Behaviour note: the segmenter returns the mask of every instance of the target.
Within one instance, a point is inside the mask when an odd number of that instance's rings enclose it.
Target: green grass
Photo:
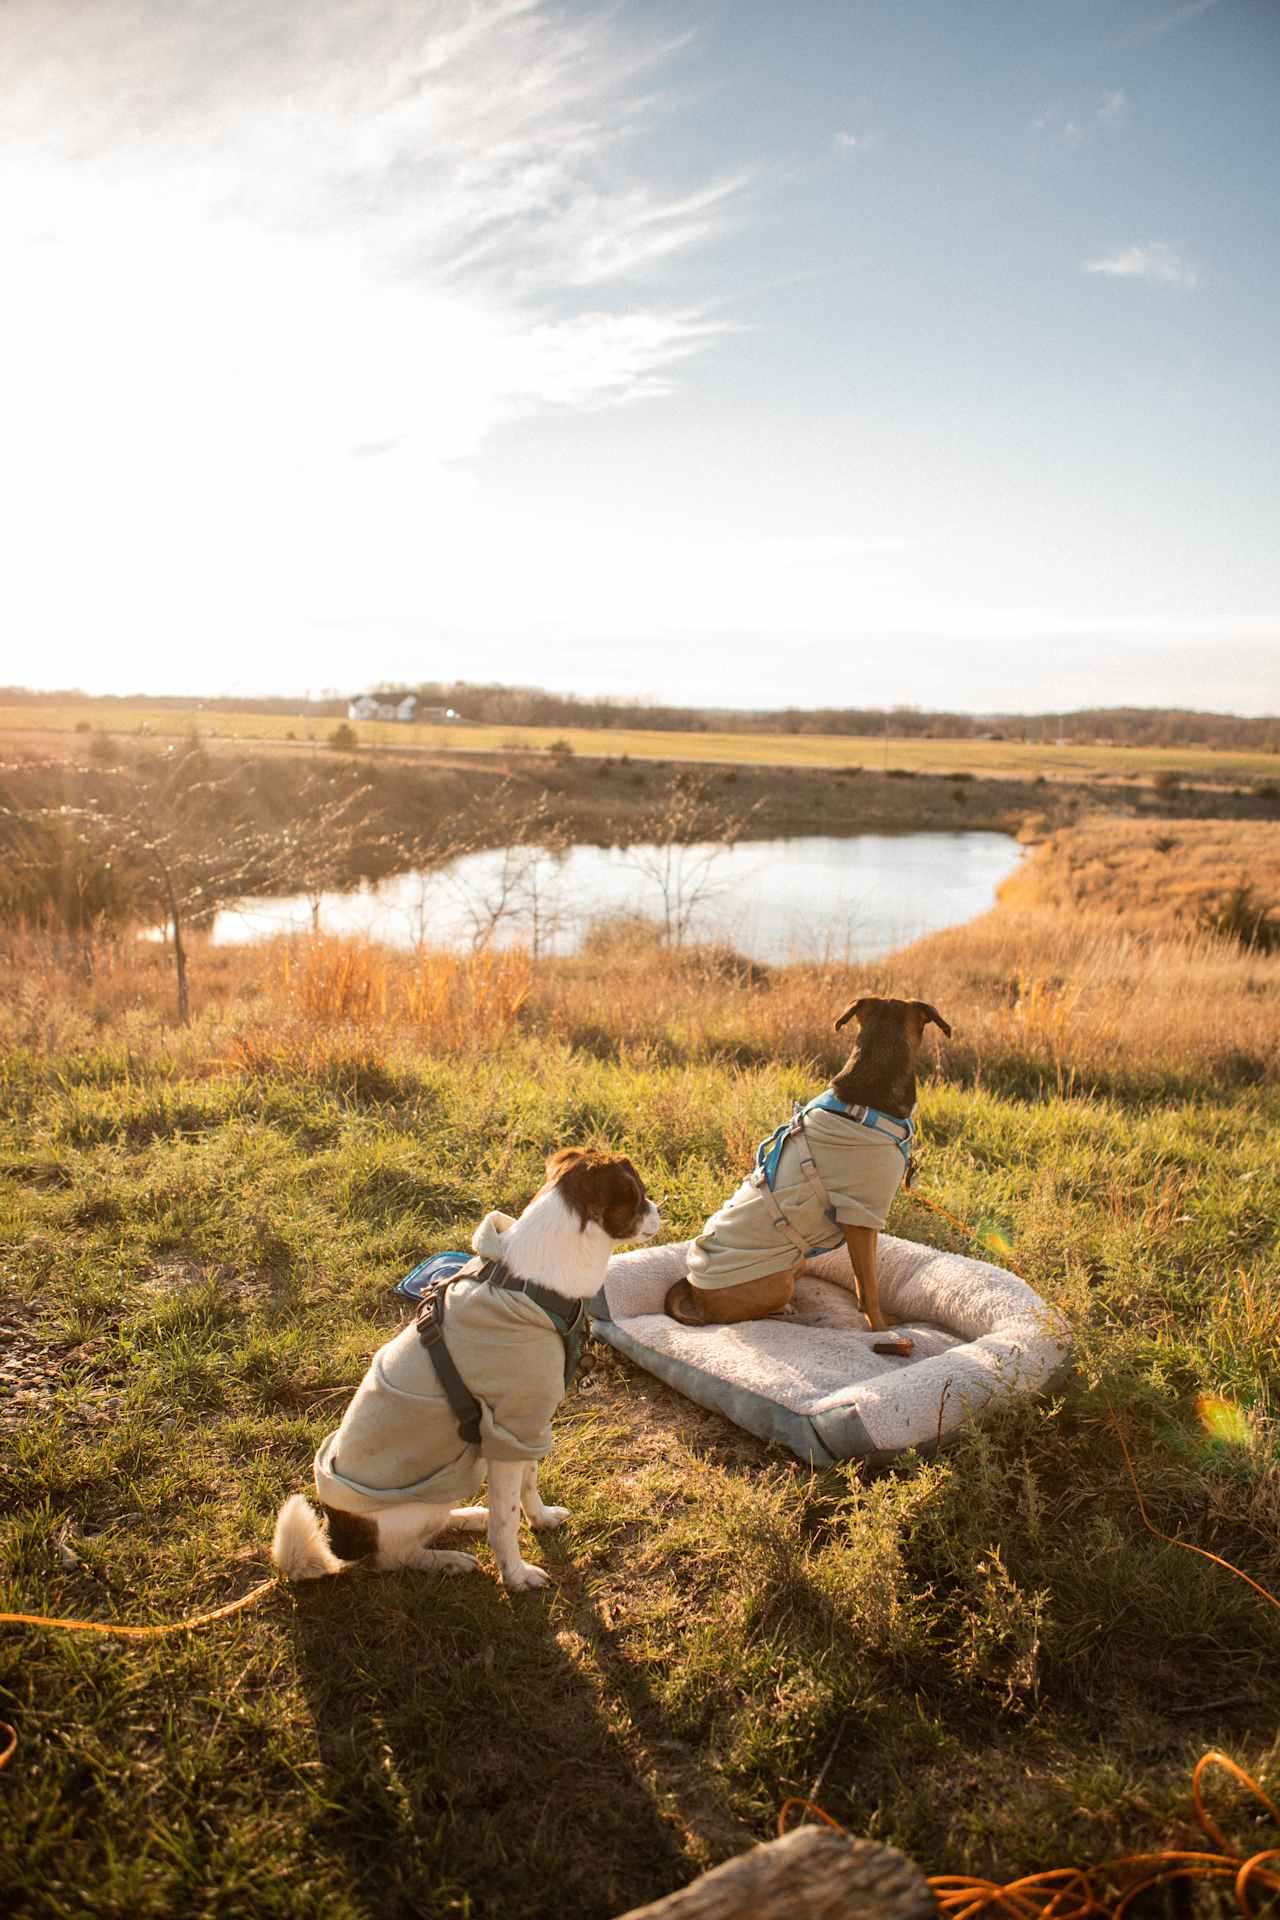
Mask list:
[[[360,746],[402,753],[547,752],[565,745],[572,754],[666,761],[825,768],[861,766],[873,771],[924,772],[1032,780],[1039,776],[1149,781],[1161,773],[1195,781],[1236,783],[1275,779],[1276,755],[1261,751],[1191,747],[1081,746],[1034,742],[783,733],[687,732],[616,728],[374,722],[354,722],[351,726]],[[302,750],[325,745],[338,721],[270,714],[212,713],[200,708],[162,709],[86,701],[67,706],[35,705],[0,707],[0,735],[69,735],[89,721],[118,738],[189,739],[194,731],[209,740],[273,743]]]
[[[544,1485],[575,1517],[531,1549],[556,1575],[548,1592],[507,1598],[491,1574],[446,1582],[417,1574],[318,1583],[194,1635],[147,1645],[0,1628],[0,1709],[21,1743],[0,1784],[0,1902],[9,1913],[51,1915],[608,1916],[662,1893],[771,1830],[783,1797],[812,1790],[849,1828],[897,1842],[931,1871],[1018,1871],[1190,1840],[1186,1780],[1200,1750],[1218,1743],[1274,1787],[1280,1778],[1280,1616],[1231,1575],[1144,1532],[1110,1419],[1121,1422],[1154,1520],[1280,1587],[1279,1338],[1274,1276],[1280,1201],[1280,1102],[1273,1087],[1163,1101],[1021,1099],[1013,1075],[993,1084],[924,1091],[925,1185],[961,1215],[1001,1226],[1019,1271],[1070,1315],[1077,1373],[1059,1398],[1019,1409],[939,1457],[870,1482],[852,1468],[814,1474],[700,1411],[601,1348],[562,1413]],[[398,1324],[388,1285],[428,1249],[463,1243],[486,1207],[523,1203],[554,1144],[596,1138],[627,1146],[662,1203],[669,1237],[693,1231],[739,1173],[736,1141],[761,1135],[813,1080],[803,1063],[746,1068],[517,1043],[493,1058],[391,1057],[371,1071],[194,1072],[111,1047],[57,1056],[12,1051],[0,1064],[0,1314],[35,1383],[3,1443],[0,1607],[146,1623],[222,1602],[263,1577],[271,1522],[379,1341]],[[1209,1389],[1247,1411],[1249,1444],[1213,1442],[1194,1410]],[[962,1244],[907,1195],[890,1222],[899,1234]]]

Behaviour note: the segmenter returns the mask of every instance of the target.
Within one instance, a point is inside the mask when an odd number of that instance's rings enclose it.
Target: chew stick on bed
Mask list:
[[[913,1353],[914,1342],[907,1338],[897,1338],[872,1342],[872,1351],[878,1354],[907,1358]]]

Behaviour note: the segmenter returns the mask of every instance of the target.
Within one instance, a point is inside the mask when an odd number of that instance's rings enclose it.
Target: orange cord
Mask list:
[[[1249,1774],[1222,1751],[1209,1750],[1200,1757],[1192,1773],[1191,1790],[1196,1817],[1207,1839],[1222,1851],[1164,1850],[1132,1854],[1105,1861],[1090,1869],[1060,1866],[1001,1884],[979,1876],[935,1875],[926,1877],[941,1912],[951,1920],[973,1920],[993,1907],[1022,1920],[1121,1920],[1135,1899],[1151,1887],[1179,1879],[1230,1879],[1238,1911],[1248,1920],[1255,1920],[1248,1894],[1253,1884],[1280,1891],[1280,1875],[1265,1863],[1280,1860],[1280,1847],[1261,1850],[1247,1857],[1234,1852],[1204,1805],[1200,1783],[1207,1768],[1216,1765],[1228,1771],[1253,1794],[1280,1828],[1280,1810]],[[779,1836],[788,1831],[788,1814],[797,1807],[848,1838],[847,1829],[807,1798],[791,1797],[784,1801],[778,1817]],[[1141,1875],[1116,1898],[1108,1899],[1098,1881],[1126,1873],[1135,1870]]]
[[[1280,1599],[1233,1564],[1208,1550],[1165,1533],[1155,1527],[1148,1517],[1129,1451],[1113,1411],[1109,1410],[1111,1423],[1122,1451],[1144,1526],[1157,1538],[1170,1545],[1198,1554],[1242,1579],[1274,1607],[1280,1610]]]
[[[218,1608],[173,1622],[147,1626],[139,1626],[12,1612],[0,1612],[0,1624],[19,1624],[46,1627],[60,1630],[90,1632],[138,1639],[160,1637],[200,1627],[248,1608],[278,1586],[273,1577],[261,1583],[241,1597]]]
[[[970,1239],[982,1244],[982,1236],[964,1221],[940,1203],[931,1199],[920,1189],[914,1186],[907,1189],[908,1197],[948,1220]]]
[[[173,1622],[147,1626],[140,1626],[11,1612],[0,1612],[0,1624],[19,1624],[76,1632],[87,1632],[141,1639],[160,1637],[200,1627],[249,1608],[277,1586],[275,1578],[263,1582],[238,1599],[211,1610]],[[9,1722],[0,1721],[0,1733],[9,1736],[0,1751],[0,1771],[9,1763],[18,1744],[17,1732]]]
[[[1280,1809],[1236,1762],[1218,1750],[1209,1750],[1196,1762],[1191,1781],[1192,1800],[1202,1831],[1222,1852],[1164,1850],[1123,1856],[1090,1869],[1071,1867],[1050,1869],[1000,1885],[977,1876],[933,1875],[927,1879],[947,1920],[973,1920],[993,1905],[1021,1920],[1090,1920],[1094,1915],[1119,1920],[1138,1895],[1155,1885],[1177,1879],[1232,1879],[1233,1895],[1241,1915],[1254,1920],[1247,1894],[1252,1882],[1280,1892],[1280,1874],[1265,1867],[1267,1861],[1280,1861],[1280,1847],[1262,1850],[1246,1858],[1231,1852],[1221,1830],[1206,1810],[1201,1791],[1202,1775],[1213,1764],[1233,1774],[1263,1805],[1280,1828]],[[1272,1606],[1280,1610],[1280,1599],[1232,1563],[1206,1549],[1162,1532],[1150,1521],[1127,1444],[1112,1409],[1110,1421],[1120,1446],[1144,1527],[1164,1543],[1200,1555],[1246,1582]],[[1128,1888],[1116,1903],[1107,1903],[1094,1884],[1094,1876],[1153,1865],[1157,1869]],[[955,1225],[967,1237],[982,1244],[980,1235],[946,1207],[913,1188],[910,1196]],[[839,1832],[847,1831],[813,1802],[795,1797],[785,1800],[779,1815],[779,1834],[785,1831],[788,1811],[795,1806],[811,1812]]]

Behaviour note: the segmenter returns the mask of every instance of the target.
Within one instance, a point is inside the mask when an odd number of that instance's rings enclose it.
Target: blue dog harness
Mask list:
[[[889,1136],[903,1158],[905,1183],[910,1185],[913,1173],[911,1151],[916,1132],[913,1120],[887,1114],[873,1108],[843,1102],[829,1089],[805,1105],[796,1104],[791,1120],[783,1123],[757,1147],[755,1167],[748,1183],[757,1190],[775,1225],[805,1257],[828,1250],[826,1244],[810,1248],[792,1226],[774,1193],[779,1162],[787,1142],[794,1140],[802,1172],[812,1188],[824,1215],[837,1226],[835,1210],[813,1157],[805,1133],[805,1115],[816,1110],[842,1115],[852,1122]]]

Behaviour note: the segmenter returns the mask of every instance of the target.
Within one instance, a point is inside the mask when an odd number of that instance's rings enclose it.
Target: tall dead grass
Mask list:
[[[1131,926],[1166,932],[1195,926],[1201,914],[1238,885],[1250,886],[1259,902],[1280,905],[1280,821],[1097,818],[1055,831],[1036,855],[1006,881],[1001,898],[1012,905],[1039,905],[1074,914],[1082,911],[1115,915]]]
[[[1280,963],[1197,932],[1150,932],[1103,913],[1065,912],[1002,904],[983,917],[915,944],[895,957],[888,972],[900,982],[943,983],[958,1045],[967,1048],[978,1067],[996,1055],[1042,1060],[1063,1091],[1079,1078],[1112,1082],[1133,1070],[1195,1075],[1227,1084],[1262,1081],[1280,1074]]]
[[[1175,1089],[1190,1082],[1231,1087],[1280,1078],[1280,956],[1250,955],[1205,934],[1152,931],[1107,914],[1001,903],[988,914],[863,967],[836,962],[762,969],[718,947],[671,950],[637,937],[568,958],[533,960],[524,950],[402,953],[364,941],[318,936],[234,949],[194,941],[191,961],[197,1016],[186,1033],[173,1028],[171,970],[158,943],[120,940],[99,950],[91,974],[36,929],[0,940],[0,1039],[48,1054],[108,1039],[141,1055],[160,1053],[189,1069],[313,1060],[326,1051],[493,1052],[517,1035],[608,1057],[806,1063],[830,1071],[845,1055],[833,1018],[860,990],[925,997],[940,1007],[955,1029],[949,1042],[937,1039],[937,1069],[945,1078],[997,1080],[1009,1090]]]
[[[529,997],[534,972],[532,959],[524,949],[486,950],[463,955],[424,949],[405,957],[372,942],[318,935],[308,940],[276,942],[268,962],[274,973],[272,998],[282,1000],[293,1020],[322,1027],[385,1025],[407,1026],[434,1046],[452,1049],[464,1046],[478,1033],[489,1044],[499,1043],[512,1029]]]

